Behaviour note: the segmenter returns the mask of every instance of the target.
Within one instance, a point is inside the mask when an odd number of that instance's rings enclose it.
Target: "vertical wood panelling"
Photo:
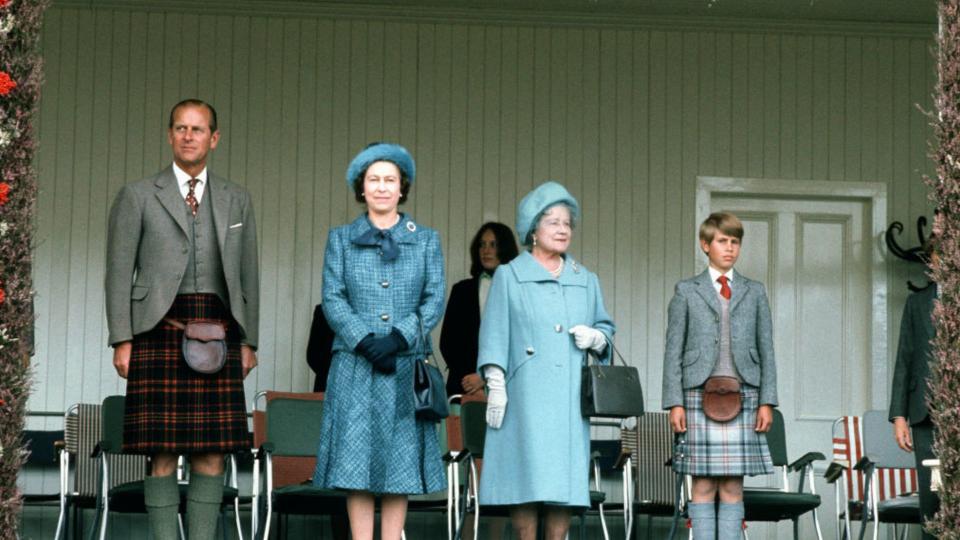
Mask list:
[[[244,384],[250,398],[257,389],[308,390],[313,378],[303,360],[313,307],[320,299],[323,252],[328,231],[361,212],[342,176],[348,159],[368,141],[399,140],[418,158],[418,177],[405,211],[441,232],[449,285],[468,276],[469,242],[480,223],[495,219],[513,226],[518,199],[548,177],[562,181],[580,198],[584,213],[575,236],[573,253],[600,276],[609,308],[619,324],[618,346],[643,372],[648,408],[658,408],[666,306],[675,281],[691,273],[695,255],[694,188],[698,175],[879,182],[889,186],[889,217],[907,223],[909,245],[913,220],[929,208],[921,175],[930,171],[927,156],[928,122],[916,105],[929,109],[934,66],[928,38],[764,32],[530,25],[510,23],[392,21],[328,16],[280,16],[58,8],[48,12],[43,40],[47,76],[39,119],[36,293],[36,383],[30,408],[57,411],[76,401],[96,401],[125,387],[111,367],[102,294],[106,224],[110,201],[123,184],[152,173],[170,161],[164,130],[170,105],[192,94],[214,102],[224,134],[211,168],[249,187],[257,213],[261,266],[261,365]],[[921,280],[923,274],[896,259],[879,268],[890,276],[889,351],[894,352],[907,279]]]

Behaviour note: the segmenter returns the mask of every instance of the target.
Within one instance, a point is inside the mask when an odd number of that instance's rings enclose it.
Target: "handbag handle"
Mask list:
[[[417,353],[418,358],[423,360],[425,363],[429,364],[433,354],[432,349],[429,354],[427,354],[425,344],[425,333],[422,319],[418,314],[417,318],[419,331],[418,340],[418,349]]]
[[[611,365],[615,365],[616,358],[619,358],[622,365],[626,367],[632,367],[628,364],[627,364],[624,358],[620,352],[616,347],[613,342],[613,340],[607,340],[607,345],[611,348],[614,353],[611,360]],[[588,351],[583,351],[586,358],[585,365],[590,365],[590,355]]]

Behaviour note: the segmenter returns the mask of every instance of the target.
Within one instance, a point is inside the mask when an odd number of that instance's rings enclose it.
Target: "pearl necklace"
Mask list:
[[[558,279],[560,275],[562,272],[564,265],[564,260],[562,257],[557,267],[552,270],[549,270],[549,272],[553,277],[554,279]]]

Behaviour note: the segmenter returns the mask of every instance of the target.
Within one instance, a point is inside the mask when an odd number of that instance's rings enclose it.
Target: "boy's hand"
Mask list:
[[[773,407],[770,405],[761,405],[757,412],[755,431],[757,432],[764,433],[769,431],[772,425],[773,415]]]
[[[670,425],[675,433],[686,433],[686,421],[685,410],[683,406],[675,406],[670,409]]]

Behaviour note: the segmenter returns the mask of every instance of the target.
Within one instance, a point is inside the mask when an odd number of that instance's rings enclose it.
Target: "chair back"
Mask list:
[[[783,467],[789,465],[787,449],[784,419],[779,409],[773,408],[773,421],[770,429],[766,434],[767,443],[771,455],[772,463],[775,467]]]
[[[266,411],[267,440],[273,444],[274,455],[278,457],[283,456],[315,458],[318,449],[323,407],[323,400],[293,398],[287,397],[278,397],[268,401]]]
[[[51,466],[57,464],[57,455],[55,443],[64,439],[64,430],[47,431],[43,430],[25,430],[22,435],[25,448],[29,453],[25,466]]]
[[[843,416],[833,423],[833,460],[847,464],[846,483],[847,499],[853,501],[864,501],[864,478],[861,471],[852,468],[865,455],[863,423],[865,419],[858,416]],[[899,495],[916,491],[918,485],[916,476],[915,463],[911,455],[907,454],[911,458],[908,468],[890,467],[878,467],[877,473],[880,501],[894,498]],[[876,425],[872,431],[880,437],[885,437],[896,446],[886,415],[883,411],[873,411],[880,414],[879,420],[882,420],[882,426]],[[875,416],[871,423],[878,421]],[[882,445],[882,440],[876,442]]]
[[[143,455],[123,453],[123,430],[125,406],[125,396],[115,394],[104,399],[100,408],[100,435],[99,440],[109,467],[110,475],[110,488],[124,484],[143,480],[147,472],[147,457]]]
[[[273,475],[275,487],[299,484],[312,477],[316,463],[316,456],[319,434],[319,424],[320,418],[316,418],[318,428],[314,431],[313,452],[306,456],[273,455]],[[266,391],[258,394],[253,408],[254,444],[257,449],[268,440],[267,425],[267,405],[275,399],[304,400],[322,402],[325,393],[314,392],[306,393]],[[260,398],[265,402],[262,409],[258,407]]]
[[[486,429],[486,402],[474,401],[461,403],[460,412],[462,445],[465,450],[469,451],[471,455],[478,459],[482,459],[483,455]]]
[[[673,454],[674,434],[669,422],[668,412],[648,411],[642,417],[638,417],[636,429],[621,429],[621,443],[624,449],[631,451],[636,469],[636,501],[643,504],[673,507],[676,500],[676,481],[672,468],[666,464]]]

